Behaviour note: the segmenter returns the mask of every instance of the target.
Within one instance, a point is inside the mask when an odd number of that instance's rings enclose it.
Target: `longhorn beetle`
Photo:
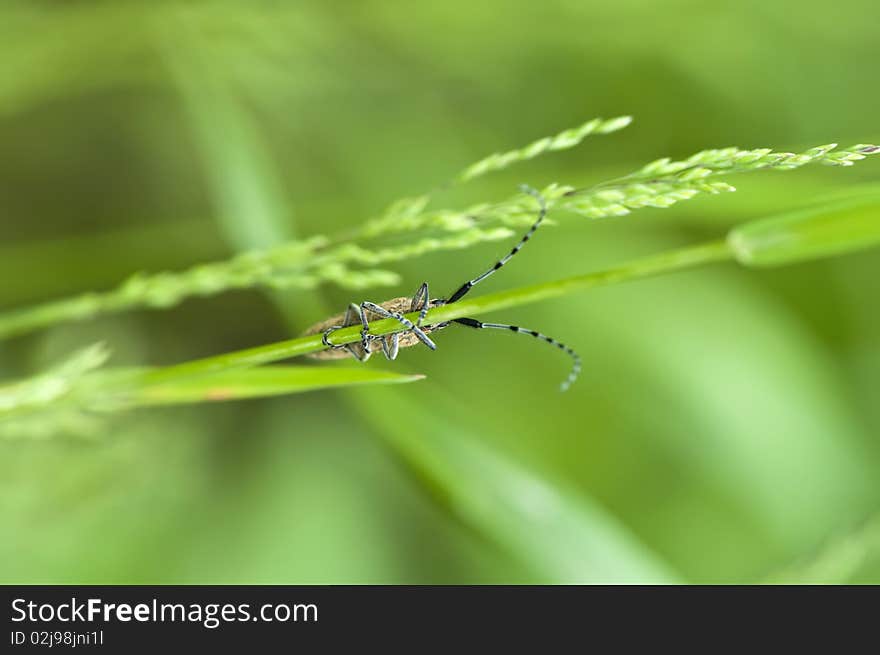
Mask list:
[[[315,358],[324,359],[342,358],[350,355],[362,362],[367,361],[373,352],[381,349],[387,359],[396,360],[399,348],[412,346],[421,342],[432,350],[436,350],[436,345],[428,335],[453,323],[477,329],[500,329],[530,335],[557,347],[567,353],[573,360],[572,370],[561,386],[561,391],[566,391],[576,379],[580,371],[581,361],[576,352],[564,344],[536,331],[512,325],[482,322],[471,318],[460,318],[433,324],[422,324],[429,309],[456,302],[468,293],[471,289],[501,268],[514,257],[538,229],[547,214],[546,202],[539,192],[524,185],[521,190],[535,198],[540,208],[535,222],[510,252],[482,274],[466,282],[447,299],[430,299],[427,282],[422,283],[412,298],[398,297],[379,304],[365,301],[359,305],[351,303],[344,314],[337,315],[310,327],[304,334],[322,333],[322,342],[329,349],[310,355]],[[368,313],[383,318],[394,318],[407,329],[380,337],[370,334]],[[332,343],[330,336],[337,330],[353,325],[358,322],[362,325],[360,343],[338,345]],[[415,324],[406,318],[403,313],[419,311],[419,316]]]

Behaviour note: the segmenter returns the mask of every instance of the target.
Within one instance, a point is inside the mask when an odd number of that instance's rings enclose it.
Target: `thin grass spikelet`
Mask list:
[[[566,130],[556,135],[540,139],[522,148],[501,153],[495,153],[473,164],[460,173],[455,180],[460,183],[466,182],[483,175],[506,168],[513,164],[535,158],[548,152],[572,148],[578,145],[588,136],[594,134],[608,134],[624,128],[632,122],[632,116],[621,116],[609,119],[594,118],[579,127]]]
[[[683,160],[674,161],[669,158],[658,159],[630,174],[592,187],[571,190],[554,205],[558,209],[564,209],[589,218],[602,218],[626,215],[633,210],[645,207],[666,208],[703,193],[716,194],[736,191],[735,187],[724,181],[716,179],[720,175],[736,174],[765,170],[790,170],[814,163],[838,166],[851,166],[856,162],[880,151],[880,147],[862,144],[836,151],[837,144],[828,144],[812,148],[802,153],[774,152],[768,148],[744,150],[733,147],[701,151]]]

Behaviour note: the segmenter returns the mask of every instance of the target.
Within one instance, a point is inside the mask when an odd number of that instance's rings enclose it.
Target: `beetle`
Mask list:
[[[395,360],[400,349],[423,343],[433,351],[437,346],[429,335],[454,323],[476,329],[500,329],[528,335],[555,346],[570,356],[573,361],[571,372],[561,386],[561,391],[566,391],[580,374],[581,359],[574,350],[562,343],[537,331],[513,325],[483,322],[470,318],[460,318],[432,324],[423,324],[429,309],[454,303],[466,295],[473,287],[492,275],[510,261],[530,239],[541,225],[547,213],[546,202],[540,192],[524,185],[521,190],[535,198],[539,208],[537,219],[512,250],[482,274],[464,283],[446,299],[430,299],[428,282],[422,283],[412,297],[397,297],[378,304],[366,300],[360,304],[351,303],[344,313],[331,317],[312,326],[305,331],[305,335],[322,334],[322,342],[328,349],[309,355],[317,359],[337,359],[351,356],[362,362],[367,361],[373,353],[381,350],[387,359]],[[383,336],[369,334],[369,315],[384,319],[396,319],[406,329]],[[345,344],[333,344],[330,338],[334,331],[360,323],[362,327],[360,342]],[[419,315],[415,324],[403,315],[417,311]]]

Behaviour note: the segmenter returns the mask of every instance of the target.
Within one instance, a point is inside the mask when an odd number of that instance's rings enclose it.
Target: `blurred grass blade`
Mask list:
[[[90,373],[101,367],[106,362],[110,355],[109,351],[103,343],[96,343],[74,353],[57,365],[32,377],[8,383],[0,384],[0,421],[10,415],[38,408],[51,406],[53,402],[67,395]]]
[[[93,371],[106,359],[107,353],[99,344],[77,353],[58,367],[38,376],[0,387],[0,438],[45,438],[62,434],[88,436],[99,433],[104,420],[114,413],[135,407],[239,400],[286,395],[353,385],[402,383],[423,379],[424,375],[406,375],[362,367],[352,368],[289,366],[269,366],[240,370],[230,370],[202,376],[168,376],[160,382],[151,381],[150,374],[160,369],[138,368],[112,368]]]
[[[811,556],[767,577],[766,582],[776,584],[850,584],[862,582],[864,577],[867,581],[876,580],[876,575],[872,578],[871,571],[876,571],[880,565],[880,518],[874,517],[849,534],[841,535],[830,541],[821,549]]]
[[[535,573],[537,579],[547,583],[670,583],[678,581],[678,576],[655,554],[643,545],[607,512],[579,493],[554,480],[545,480],[483,444],[479,434],[449,428],[448,423],[424,420],[432,412],[377,388],[368,393],[351,395],[360,410],[377,428],[376,432],[402,457],[425,485],[435,493],[458,520],[508,551]],[[394,406],[393,415],[384,410]]]
[[[880,244],[880,195],[868,198],[860,197],[857,201],[843,202],[770,217],[750,222],[731,231],[728,237],[728,242],[738,262],[749,267],[771,267],[837,255],[868,248]]]
[[[228,371],[199,377],[189,377],[177,380],[168,380],[160,384],[148,384],[132,392],[125,400],[137,406],[161,405],[234,400],[285,395],[330,388],[367,384],[383,384],[408,382],[424,379],[423,375],[406,375],[363,367],[345,368],[306,366],[268,366],[249,369]]]
[[[204,166],[212,197],[216,205],[218,222],[230,241],[240,250],[269,247],[294,237],[293,223],[290,217],[291,209],[276,165],[256,122],[246,109],[225,75],[217,71],[200,30],[185,12],[177,12],[173,31],[162,43],[161,54],[181,95]],[[185,50],[178,47],[181,40],[189,44]]]

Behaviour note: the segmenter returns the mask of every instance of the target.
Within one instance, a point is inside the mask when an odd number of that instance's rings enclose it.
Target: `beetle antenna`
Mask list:
[[[476,329],[482,329],[486,328],[507,330],[522,334],[527,334],[555,346],[570,356],[573,361],[572,369],[568,376],[562,383],[560,387],[561,392],[567,391],[577,378],[581,369],[581,358],[574,350],[562,343],[537,331],[532,330],[512,325],[493,323],[485,323],[469,318],[461,318],[451,321]]]
[[[492,267],[479,276],[466,282],[446,300],[446,304],[455,302],[461,298],[469,292],[471,288],[485,279],[501,268],[511,259],[512,259],[532,236],[541,224],[545,217],[547,212],[546,202],[542,194],[535,189],[525,185],[519,189],[535,198],[539,206],[538,218],[528,231],[506,256],[496,262]]]

